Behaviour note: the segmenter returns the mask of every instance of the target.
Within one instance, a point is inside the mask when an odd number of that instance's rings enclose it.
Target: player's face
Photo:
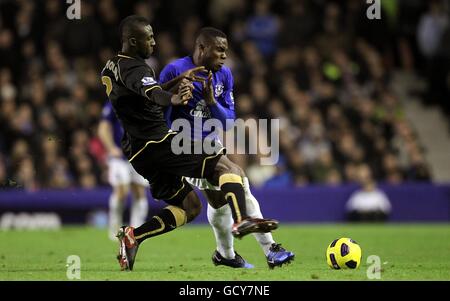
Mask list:
[[[216,72],[221,69],[224,64],[227,57],[226,52],[228,49],[228,44],[227,39],[220,37],[216,37],[210,45],[206,49],[203,64],[207,69]]]
[[[139,56],[145,59],[149,58],[153,52],[153,49],[156,44],[152,28],[149,24],[146,26],[141,28],[141,29],[136,40],[136,44],[137,50]]]

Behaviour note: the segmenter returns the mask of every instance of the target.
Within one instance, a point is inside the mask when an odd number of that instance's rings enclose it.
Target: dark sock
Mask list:
[[[186,223],[186,214],[184,210],[178,207],[170,205],[162,210],[160,213],[154,216],[148,221],[139,227],[134,229],[134,234],[135,238],[139,244],[143,242],[146,239],[151,237],[160,235],[171,231],[178,227],[180,227]]]
[[[233,174],[224,174],[219,177],[219,185],[222,192],[224,193],[226,201],[227,201],[231,208],[233,219],[235,223],[239,223],[243,219],[247,217],[246,208],[245,198],[245,194],[242,183],[242,179],[240,176]]]

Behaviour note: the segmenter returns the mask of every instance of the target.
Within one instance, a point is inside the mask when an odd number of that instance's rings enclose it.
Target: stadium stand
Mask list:
[[[20,187],[26,190],[77,188],[90,189],[107,184],[105,168],[105,152],[95,132],[106,97],[98,75],[107,59],[119,50],[117,29],[119,20],[129,14],[136,13],[149,17],[157,33],[156,57],[148,62],[158,70],[173,59],[188,54],[196,31],[202,26],[210,25],[221,28],[229,35],[230,47],[227,63],[234,73],[236,108],[239,118],[277,118],[281,119],[280,140],[281,158],[276,166],[260,166],[257,154],[238,158],[254,185],[271,187],[302,186],[312,183],[335,184],[354,182],[357,165],[368,164],[376,181],[393,184],[411,181],[432,181],[433,173],[426,159],[426,148],[419,139],[412,123],[406,118],[403,105],[392,86],[394,75],[399,70],[421,77],[428,83],[429,90],[422,97],[423,101],[438,104],[448,113],[449,83],[440,79],[449,77],[448,27],[427,26],[426,21],[434,18],[448,22],[448,15],[438,13],[441,2],[395,1],[383,8],[381,20],[367,20],[365,1],[238,1],[224,0],[202,1],[82,1],[81,20],[67,20],[65,1],[49,0],[45,1],[1,1],[0,6],[0,180],[2,187]],[[435,48],[423,50],[417,42],[418,34],[427,30],[434,34]],[[439,82],[428,70],[440,65]]]

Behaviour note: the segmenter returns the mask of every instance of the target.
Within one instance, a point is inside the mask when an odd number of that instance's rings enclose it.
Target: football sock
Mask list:
[[[243,185],[245,193],[246,207],[248,216],[255,218],[263,218],[258,201],[256,199],[252,194],[250,188],[249,181],[247,177],[243,177]],[[273,242],[274,244],[275,242],[272,235],[269,231],[268,233],[253,233],[254,237],[258,242],[263,250],[266,257],[270,251],[270,248]]]
[[[221,208],[215,209],[208,204],[207,210],[207,214],[208,220],[213,229],[216,241],[217,250],[224,258],[231,259],[235,258],[234,245],[233,247],[234,242],[232,234],[230,230],[233,224],[233,220],[231,214],[231,208],[227,205],[222,206]]]
[[[239,223],[243,219],[247,217],[245,199],[245,195],[242,183],[242,179],[240,176],[233,174],[224,174],[219,177],[219,185],[222,192],[224,193],[226,201],[227,201],[231,208],[233,219],[235,223]]]
[[[178,227],[180,227],[185,224],[187,219],[186,212],[182,209],[175,206],[169,205],[163,209],[160,213],[154,216],[148,221],[139,227],[134,229],[134,234],[135,238],[139,244],[148,238],[166,233],[171,231]]]
[[[119,200],[119,199],[115,193],[110,194],[109,203],[109,234],[110,238],[115,240],[115,236],[120,226],[122,226],[123,221],[122,220],[123,210],[124,208],[124,204],[123,200]]]
[[[141,225],[145,222],[147,216],[148,210],[148,202],[146,198],[145,197],[137,200],[133,200],[131,207],[130,225],[134,227],[137,227]]]

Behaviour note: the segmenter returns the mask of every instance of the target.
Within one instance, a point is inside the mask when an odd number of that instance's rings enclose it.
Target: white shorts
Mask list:
[[[108,160],[108,169],[109,167],[108,175],[108,179],[111,186],[124,185],[128,185],[134,183],[142,186],[149,187],[149,184],[147,180],[135,171],[131,164],[125,159],[119,158],[112,158]]]
[[[201,190],[208,190],[219,191],[221,190],[219,186],[216,186],[212,184],[207,180],[203,178],[193,178],[185,177],[185,178],[189,184]],[[221,146],[223,145],[221,141],[218,139],[216,139],[216,143]]]
[[[201,190],[207,190],[220,191],[220,187],[212,184],[207,180],[205,179],[195,178],[191,178],[185,177],[185,178],[189,184]]]

